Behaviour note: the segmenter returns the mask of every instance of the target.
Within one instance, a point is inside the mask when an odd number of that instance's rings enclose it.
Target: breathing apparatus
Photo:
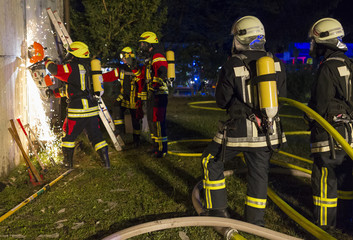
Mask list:
[[[98,97],[100,97],[102,96],[104,92],[103,85],[103,79],[102,75],[101,64],[100,60],[96,59],[92,59],[94,60],[91,60],[91,70],[93,86],[94,95]]]
[[[168,63],[167,78],[168,83],[170,86],[175,79],[175,58],[174,51],[170,50],[169,49],[166,53],[166,58]]]
[[[272,135],[278,134],[279,143],[281,146],[282,140],[282,134],[278,116],[277,81],[276,70],[274,60],[271,53],[265,54],[267,55],[256,60],[256,76],[251,76],[252,70],[250,67],[250,63],[246,55],[242,54],[243,51],[265,51],[264,45],[266,41],[265,36],[265,30],[262,23],[258,18],[251,16],[246,16],[239,19],[233,24],[231,32],[234,36],[232,49],[233,57],[239,58],[243,63],[245,71],[243,71],[241,76],[244,81],[251,85],[251,102],[242,102],[234,103],[229,110],[232,118],[244,117],[244,113],[247,119],[254,123],[257,129],[265,135],[268,148],[273,151],[276,151],[271,144]],[[250,79],[252,81],[246,81]]]
[[[278,111],[277,87],[276,80],[276,75],[274,62],[273,58],[268,56],[260,57],[256,62],[256,66],[257,76],[255,79],[258,94],[259,106],[261,112],[264,117],[265,123],[262,123],[266,129],[267,133],[271,135],[274,133],[273,126],[274,120],[277,115]]]

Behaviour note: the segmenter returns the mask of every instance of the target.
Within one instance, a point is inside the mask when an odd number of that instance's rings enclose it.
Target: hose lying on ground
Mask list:
[[[12,209],[8,212],[2,216],[0,218],[0,222],[1,222],[10,216],[18,210],[34,199],[38,196],[42,194],[49,189],[53,185],[65,176],[69,174],[73,169],[69,169],[71,170],[68,170],[57,178],[48,184],[47,184],[42,188],[38,191]]]

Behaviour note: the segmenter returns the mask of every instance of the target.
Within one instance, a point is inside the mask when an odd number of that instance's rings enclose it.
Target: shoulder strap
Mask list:
[[[346,97],[344,100],[347,105],[348,105],[349,109],[348,111],[351,112],[353,109],[352,94],[352,83],[353,67],[353,63],[351,59],[348,60],[350,61],[345,61],[347,60],[341,57],[329,57],[323,62],[326,62],[332,60],[337,60],[343,62],[346,66],[349,72],[349,74],[348,75],[344,75],[346,83],[347,93]]]
[[[237,53],[239,54],[233,54],[232,57],[235,57],[241,60],[246,68],[248,69],[249,73],[251,73],[248,61],[245,60],[247,60],[247,56],[243,54]]]

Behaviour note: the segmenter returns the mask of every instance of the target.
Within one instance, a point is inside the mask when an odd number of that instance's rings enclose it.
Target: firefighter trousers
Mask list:
[[[247,190],[245,202],[245,220],[250,223],[261,226],[265,225],[263,220],[267,197],[268,176],[270,159],[272,154],[268,149],[264,151],[243,151],[248,170],[247,177]],[[204,194],[207,209],[221,210],[227,208],[227,194],[224,173],[224,161],[234,161],[237,155],[240,151],[231,147],[227,147],[225,151],[225,157],[222,162],[222,145],[212,141],[205,150],[202,158]]]
[[[312,170],[311,182],[312,186],[314,209],[314,218],[318,226],[336,226],[343,227],[353,218],[353,185],[352,170],[353,162],[344,151],[336,151],[336,158],[332,160],[330,152],[316,153],[313,154],[314,162]]]
[[[66,118],[63,125],[64,136],[62,139],[62,147],[65,148],[75,149],[75,141],[78,136],[82,133],[82,131],[86,130],[88,137],[94,148],[96,152],[97,151],[108,145],[104,139],[103,140],[102,134],[100,130],[99,119],[97,115],[93,117],[77,118]]]
[[[167,153],[167,148],[168,140],[166,130],[166,112],[168,101],[168,94],[155,94],[149,92],[147,100],[147,117],[148,125],[150,130],[153,150],[158,153]]]
[[[127,109],[129,109],[129,110],[131,117],[132,124],[133,130],[133,139],[135,143],[139,142],[140,141],[141,127],[141,119],[138,119],[136,115],[136,109],[132,109],[121,106],[118,102],[113,108],[113,116],[114,122],[116,129],[115,134],[117,135],[124,134],[125,132],[125,113]]]

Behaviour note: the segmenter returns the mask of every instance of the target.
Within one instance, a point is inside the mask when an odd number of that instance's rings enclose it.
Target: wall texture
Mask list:
[[[9,120],[19,118],[25,123],[30,123],[31,117],[31,112],[38,109],[38,106],[33,106],[31,98],[36,90],[34,90],[29,86],[33,85],[33,81],[27,69],[29,65],[27,54],[27,47],[35,41],[40,43],[44,46],[48,47],[47,54],[55,58],[57,55],[53,35],[51,31],[49,19],[45,10],[49,7],[59,12],[61,17],[63,13],[63,0],[0,0],[1,4],[0,13],[0,114],[0,176],[6,176],[10,170],[22,162],[22,156],[16,144],[13,140],[8,130],[10,126]],[[21,135],[23,144],[28,144],[22,133]]]

